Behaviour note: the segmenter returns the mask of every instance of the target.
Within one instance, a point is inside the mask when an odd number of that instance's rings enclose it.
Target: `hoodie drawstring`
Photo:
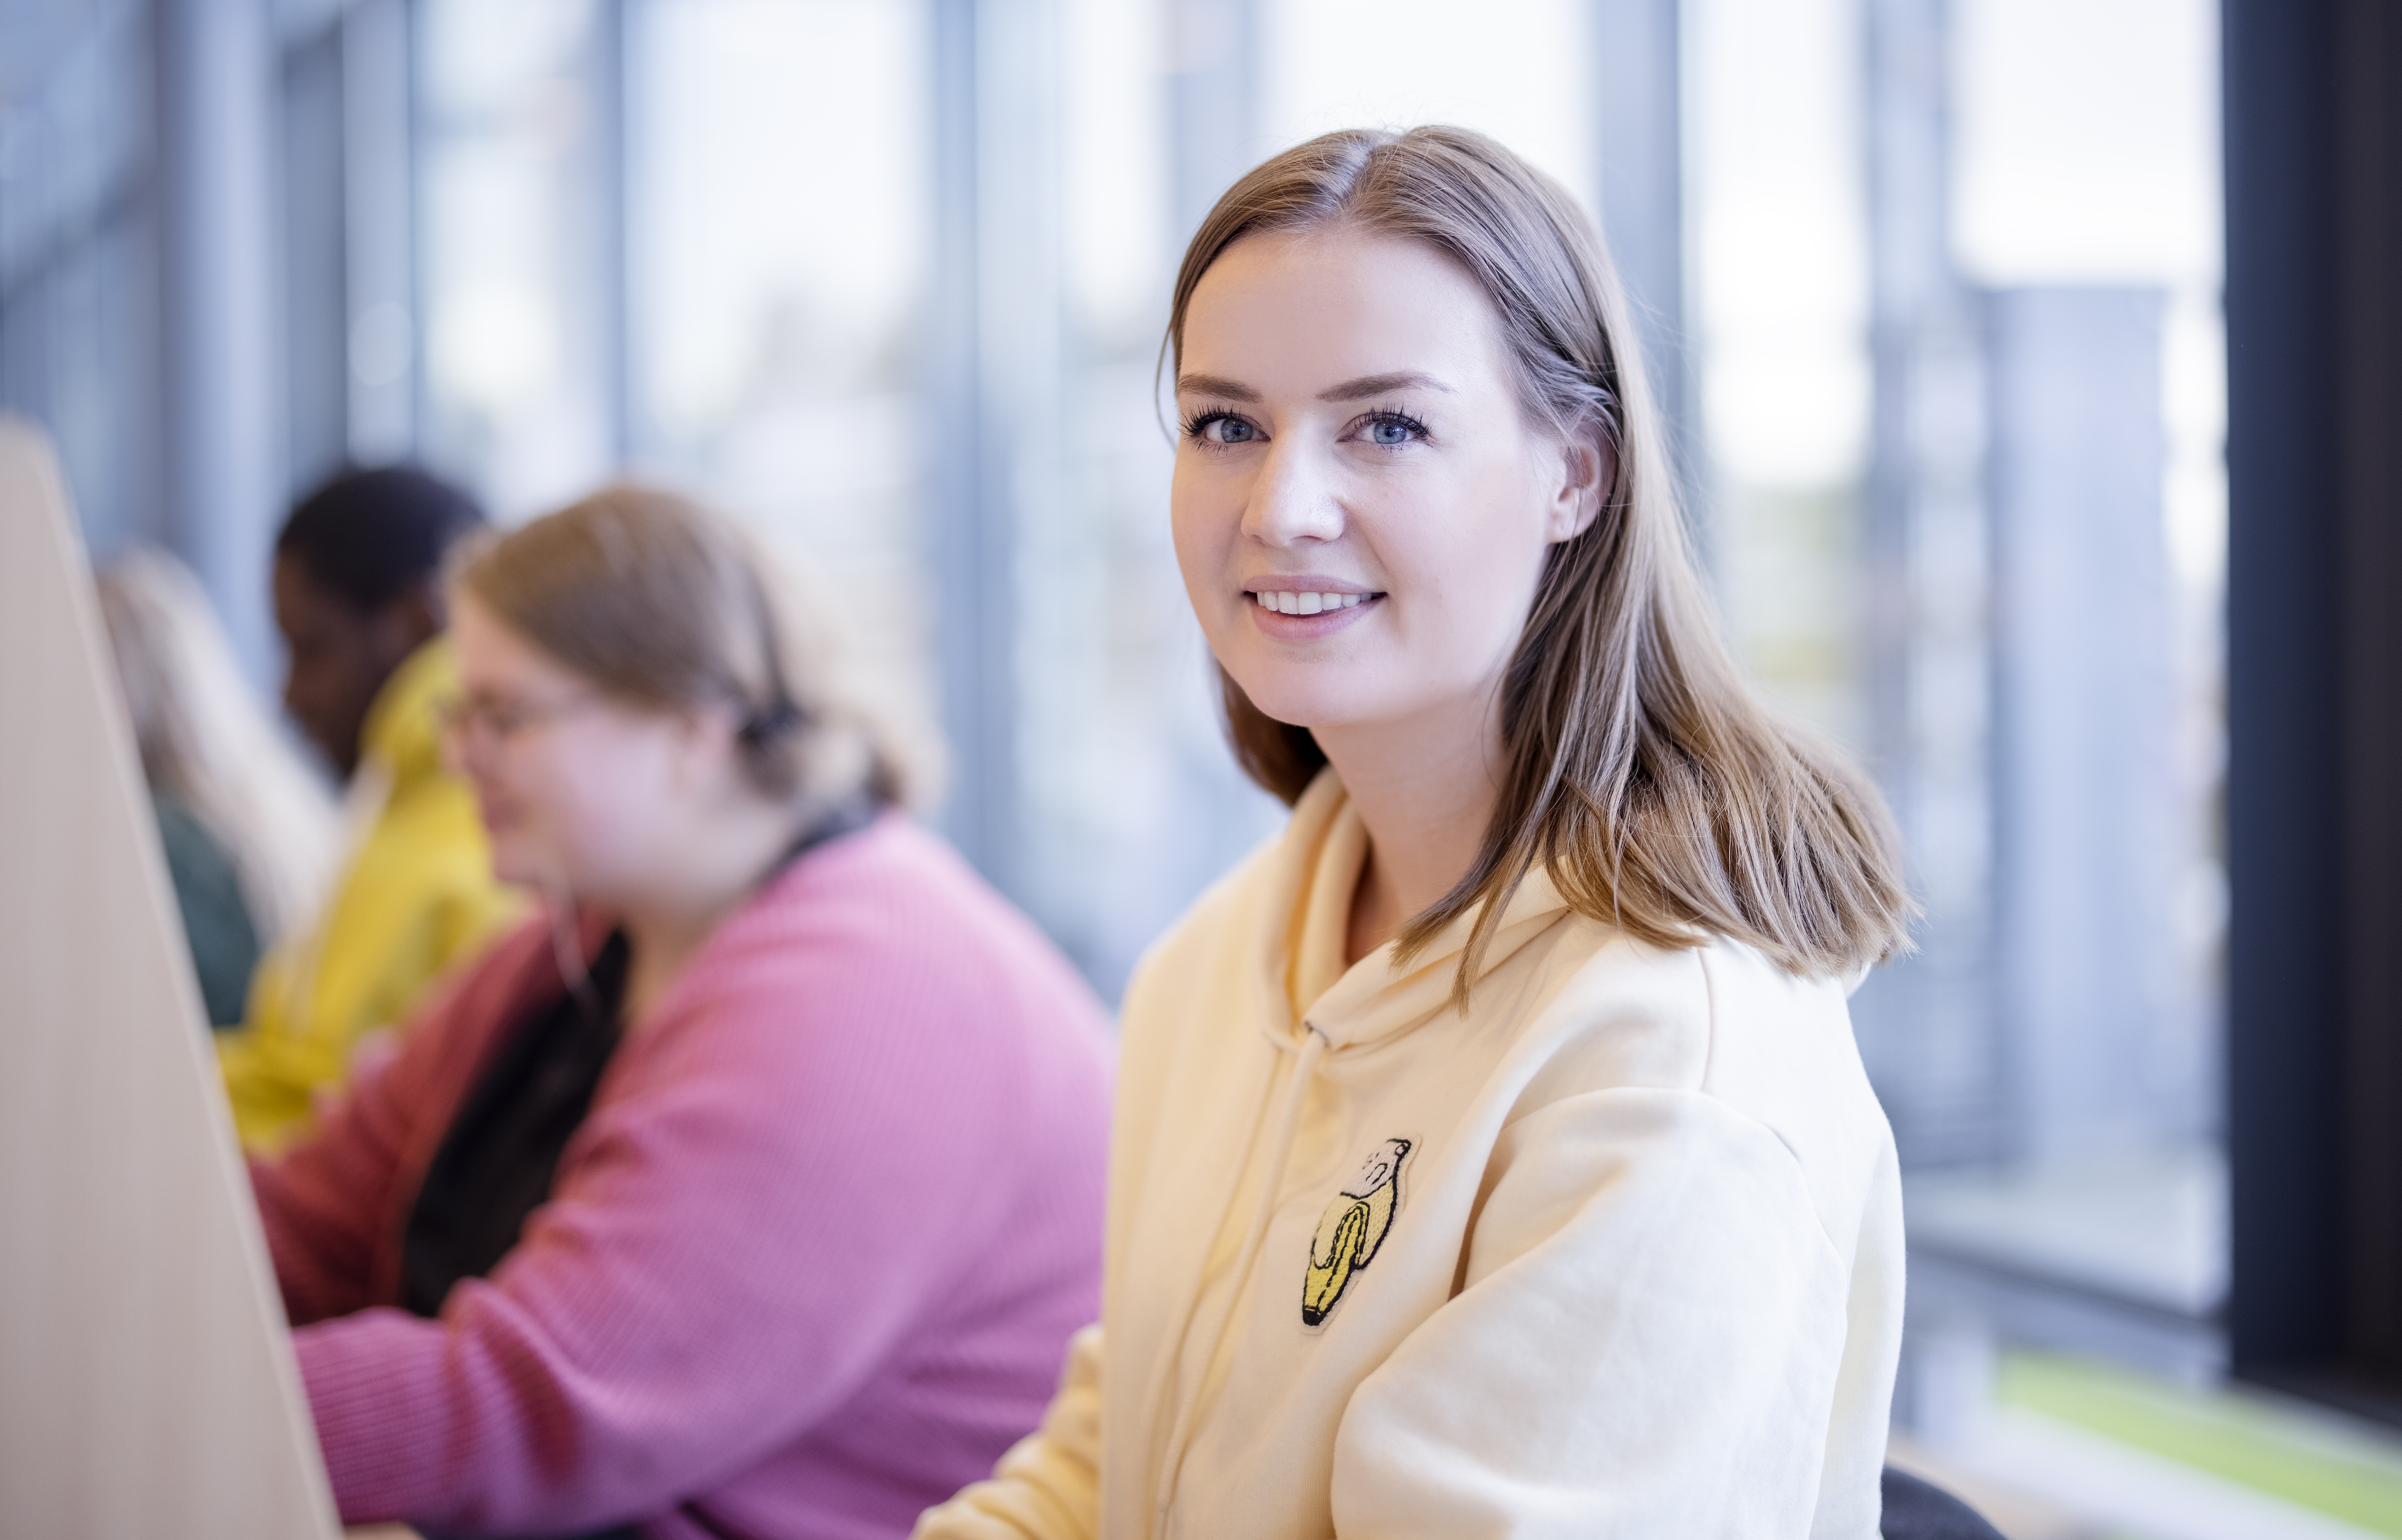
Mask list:
[[[1157,1536],[1166,1535],[1168,1514],[1176,1495],[1191,1424],[1221,1344],[1264,1238],[1298,1122],[1300,1110],[1317,1064],[1329,1044],[1315,1026],[1310,1026],[1299,1050],[1283,1099],[1277,1129],[1261,1191],[1243,1245],[1237,1255],[1223,1302],[1215,1314],[1196,1372],[1180,1391],[1179,1406],[1166,1446],[1163,1480],[1153,1530]]]

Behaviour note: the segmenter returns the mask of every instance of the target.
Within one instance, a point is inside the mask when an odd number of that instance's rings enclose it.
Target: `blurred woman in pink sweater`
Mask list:
[[[407,1519],[429,1533],[861,1537],[904,1534],[918,1510],[978,1474],[1040,1419],[1068,1335],[1096,1315],[1109,1094],[1104,1013],[1060,956],[949,850],[901,815],[908,773],[888,733],[841,685],[828,643],[731,525],[669,494],[621,487],[530,525],[477,551],[454,578],[454,639],[462,689],[449,716],[451,755],[475,783],[501,877],[547,891],[549,908],[435,995],[394,1060],[361,1077],[311,1140],[253,1173],[306,1384],[344,1519]]]

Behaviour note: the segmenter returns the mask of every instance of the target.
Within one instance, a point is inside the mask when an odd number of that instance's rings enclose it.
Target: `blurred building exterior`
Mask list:
[[[2220,404],[2214,195],[2133,256],[2030,257],[2015,184],[2085,152],[2022,138],[1995,72],[2050,58],[2036,34],[2063,27],[2130,66],[2123,80],[2069,79],[2072,104],[2125,94],[2133,159],[2215,189],[2215,9],[2204,0],[2014,7],[1998,0],[1395,0],[1374,9],[1325,0],[23,0],[0,14],[0,403],[56,434],[95,551],[159,539],[193,559],[262,681],[273,672],[264,548],[286,499],[341,462],[413,456],[476,485],[504,519],[529,516],[621,470],[689,486],[808,557],[892,692],[942,729],[954,757],[945,829],[1114,996],[1147,942],[1279,817],[1230,766],[1167,539],[1168,447],[1153,386],[1167,288],[1183,238],[1234,175],[1304,134],[1351,122],[1468,121],[1523,149],[1598,209],[1635,292],[1736,648],[1781,706],[1863,754],[1895,800],[1927,914],[1918,955],[1873,978],[1856,1000],[1863,1050],[1904,1148],[1933,1327],[2124,1354],[2185,1373],[2212,1366],[2226,1255],[2218,1138]],[[2031,222],[2110,229],[2068,206]]]

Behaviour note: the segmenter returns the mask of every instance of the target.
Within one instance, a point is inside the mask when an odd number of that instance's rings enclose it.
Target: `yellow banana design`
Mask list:
[[[1401,1167],[1412,1145],[1407,1139],[1386,1140],[1365,1162],[1359,1175],[1328,1205],[1314,1235],[1305,1286],[1302,1314],[1305,1326],[1321,1325],[1343,1295],[1354,1272],[1368,1265],[1391,1226],[1398,1202]]]

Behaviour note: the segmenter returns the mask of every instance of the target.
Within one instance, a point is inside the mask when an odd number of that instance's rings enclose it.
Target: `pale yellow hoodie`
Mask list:
[[[1340,950],[1366,835],[1331,771],[1305,794],[1286,832],[1206,896],[1140,969],[1126,999],[1101,1326],[1080,1336],[1046,1422],[984,1482],[924,1517],[918,1540],[1175,1536],[1194,1540],[1541,1536],[1639,1540],[1871,1540],[1901,1319],[1903,1238],[1893,1139],[1856,1054],[1841,983],[1795,980],[1732,942],[1664,952],[1567,910],[1548,880],[1532,879],[1510,905],[1463,1018],[1448,1004],[1465,922],[1400,971],[1384,950],[1346,969]]]
[[[315,1093],[342,1082],[359,1038],[374,1029],[401,1023],[426,985],[525,911],[520,896],[496,883],[473,791],[442,765],[436,708],[457,687],[446,641],[436,639],[411,653],[379,693],[362,729],[362,761],[350,791],[354,843],[324,910],[269,952],[252,979],[243,1027],[218,1036],[219,1056],[238,1130],[246,1147],[272,1150],[297,1134],[309,1120]]]

